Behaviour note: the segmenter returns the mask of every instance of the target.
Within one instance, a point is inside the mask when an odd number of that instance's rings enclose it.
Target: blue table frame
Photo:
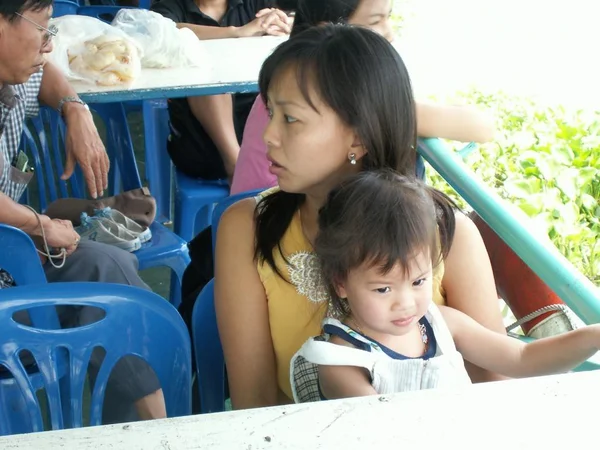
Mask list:
[[[181,86],[162,88],[126,89],[102,92],[80,92],[79,95],[86,103],[107,103],[165,99],[174,98],[182,98],[194,96],[204,96],[226,94],[251,93],[258,92],[258,85],[256,81],[253,82],[202,84],[197,85]]]

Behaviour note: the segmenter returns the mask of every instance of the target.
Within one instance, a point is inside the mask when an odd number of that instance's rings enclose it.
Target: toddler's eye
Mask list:
[[[377,292],[382,294],[389,293],[391,291],[390,287],[384,287],[380,288],[377,288],[376,290]]]

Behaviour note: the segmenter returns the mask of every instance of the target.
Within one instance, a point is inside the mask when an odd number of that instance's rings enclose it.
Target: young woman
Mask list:
[[[317,216],[330,191],[349,175],[364,171],[388,168],[409,176],[415,173],[417,116],[409,76],[399,55],[385,38],[365,28],[327,25],[308,29],[278,47],[264,63],[259,79],[260,89],[271,118],[264,135],[271,172],[277,177],[279,188],[263,193],[257,207],[257,199],[247,199],[232,206],[224,215],[219,226],[216,253],[216,306],[219,329],[226,361],[233,408],[257,407],[291,402],[292,397],[289,372],[290,359],[308,338],[320,333],[328,292],[321,280],[318,261],[312,248],[318,227]],[[462,214],[441,216],[438,223],[441,245],[448,250],[435,275],[440,302],[462,311],[486,327],[502,334],[504,330],[488,255],[476,227]],[[496,375],[469,366],[469,373],[474,381],[498,379]]]
[[[310,27],[325,23],[346,23],[368,28],[380,34],[390,42],[395,38],[390,20],[392,1],[388,0],[298,0],[297,11],[291,37]],[[491,140],[493,136],[493,124],[489,116],[471,107],[441,105],[418,101],[416,108],[417,114],[417,134],[421,137],[438,137],[467,142],[473,141],[484,142]],[[255,101],[247,120],[230,191],[234,194],[248,190],[271,187],[276,184],[276,177],[269,172],[269,163],[266,157],[267,149],[262,139],[262,135],[268,122],[268,116],[266,107],[260,96]]]
[[[294,23],[290,39],[294,38],[299,32],[324,23],[346,23],[371,29],[385,37],[389,41],[394,38],[390,21],[391,0],[281,0],[276,3],[283,9],[296,11]],[[244,132],[242,143],[231,186],[231,194],[256,189],[265,189],[276,185],[277,177],[269,171],[270,164],[267,158],[267,148],[262,136],[269,121],[267,108],[259,95],[252,106]],[[435,105],[424,103],[417,103],[417,134],[426,137],[442,137],[464,141],[473,141],[482,142],[491,140],[493,133],[493,126],[489,116],[469,107]],[[192,263],[187,269],[183,280],[182,293],[183,301],[179,311],[189,325],[194,303],[199,293],[206,283],[214,276],[211,229],[207,228],[189,244]],[[424,169],[422,161],[418,160],[417,172],[422,176]],[[217,117],[219,124],[228,123]]]

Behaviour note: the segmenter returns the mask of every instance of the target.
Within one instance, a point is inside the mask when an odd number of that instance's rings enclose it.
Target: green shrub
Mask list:
[[[495,189],[500,196],[521,209],[533,222],[535,229],[545,232],[559,250],[583,273],[598,286],[600,279],[600,256],[595,247],[600,230],[600,112],[569,111],[562,107],[547,107],[537,106],[531,101],[507,96],[503,94],[486,95],[475,91],[460,95],[464,103],[479,105],[495,113],[497,118],[497,134],[494,142],[482,145],[468,156],[465,161],[485,183]],[[433,169],[428,168],[429,182],[455,198],[462,206],[466,205]]]

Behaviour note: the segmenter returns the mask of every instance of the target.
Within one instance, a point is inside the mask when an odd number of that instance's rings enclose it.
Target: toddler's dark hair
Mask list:
[[[330,193],[326,203],[319,212],[319,232],[315,244],[315,250],[320,260],[324,279],[328,286],[332,300],[332,313],[343,316],[348,313],[346,303],[339,298],[335,291],[335,284],[346,279],[348,272],[366,263],[380,269],[382,274],[388,273],[397,263],[407,270],[410,262],[421,250],[429,250],[434,267],[441,262],[443,257],[439,239],[436,202],[451,206],[453,202],[443,194],[413,177],[402,176],[388,169],[362,172],[349,178]]]

